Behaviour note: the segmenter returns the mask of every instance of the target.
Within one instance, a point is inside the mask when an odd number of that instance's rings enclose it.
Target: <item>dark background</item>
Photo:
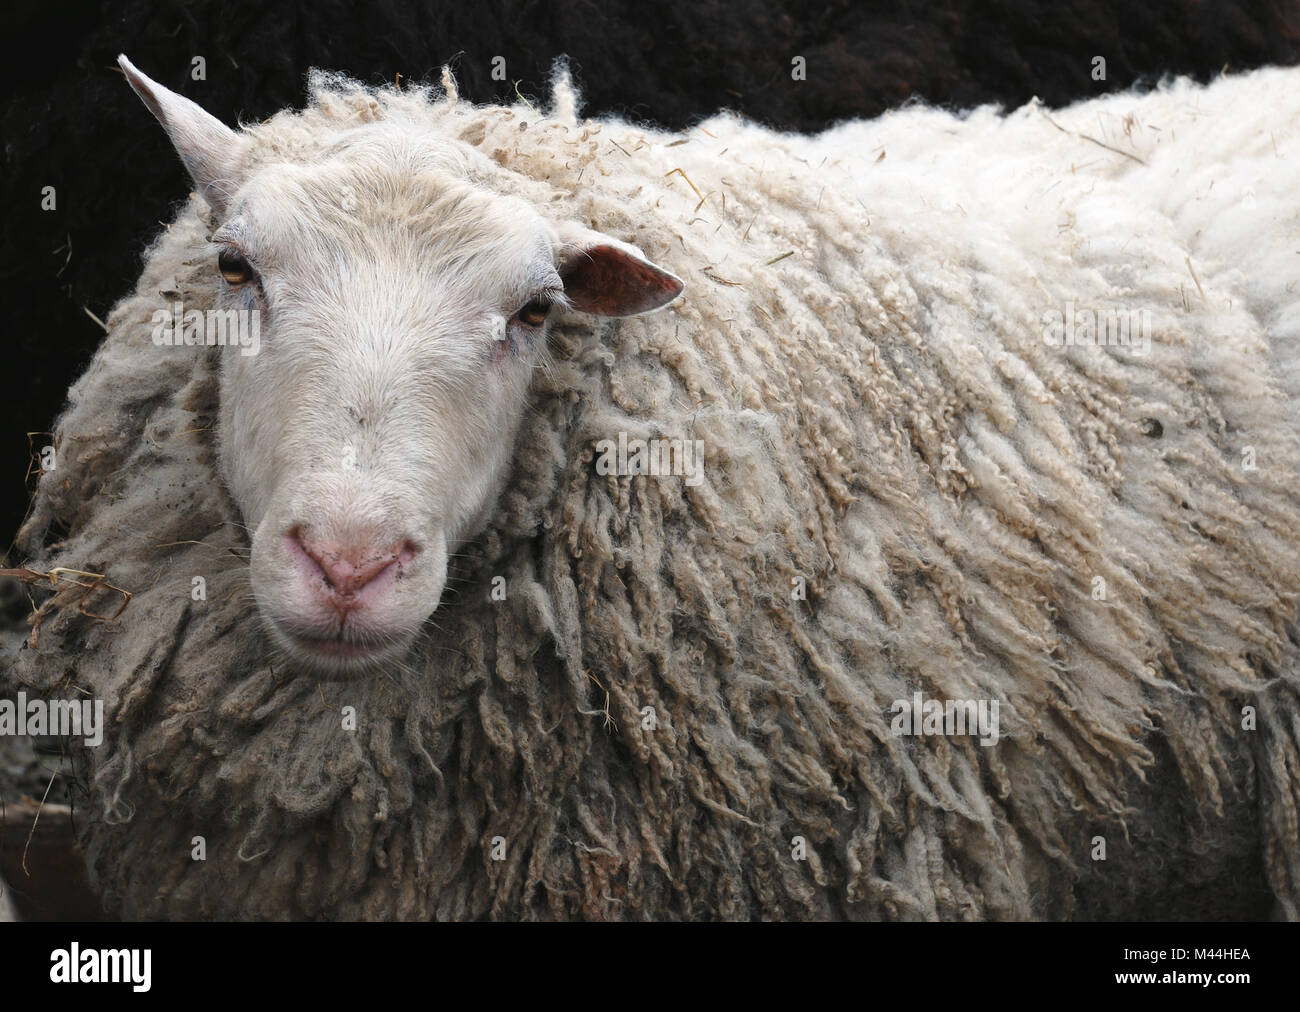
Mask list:
[[[305,71],[312,66],[343,70],[367,82],[436,79],[443,63],[451,63],[463,96],[478,101],[513,99],[515,91],[545,97],[553,60],[566,54],[590,116],[612,113],[677,129],[725,107],[782,128],[812,131],[844,118],[876,115],[911,98],[962,107],[995,101],[1013,107],[1036,95],[1053,106],[1180,72],[1205,79],[1221,70],[1300,62],[1300,0],[839,0],[809,5],[773,0],[575,0],[550,4],[523,0],[413,0],[409,3],[265,2],[34,3],[23,0],[4,11],[3,234],[0,246],[5,369],[0,406],[0,548],[7,546],[29,502],[27,431],[50,429],[70,383],[81,373],[103,334],[86,309],[102,319],[139,274],[142,251],[190,188],[165,139],[114,65],[120,51],[159,82],[192,98],[227,123],[260,119],[303,100]],[[791,57],[806,57],[807,81],[791,80]],[[41,189],[57,188],[57,211],[41,211]],[[206,58],[206,81],[190,80],[191,58]],[[504,56],[508,81],[491,80],[492,57]],[[1091,79],[1093,56],[1107,59],[1106,81]]]

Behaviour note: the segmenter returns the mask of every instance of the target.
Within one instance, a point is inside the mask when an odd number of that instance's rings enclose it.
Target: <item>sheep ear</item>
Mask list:
[[[567,298],[579,310],[601,316],[622,317],[639,315],[665,306],[681,293],[685,285],[678,277],[651,262],[636,247],[574,224],[564,224],[555,228],[561,243],[557,267]]]
[[[119,55],[118,62],[132,88],[165,130],[199,192],[218,215],[224,215],[228,199],[236,187],[235,170],[241,146],[239,135],[191,101],[160,85],[141,72],[123,55]]]

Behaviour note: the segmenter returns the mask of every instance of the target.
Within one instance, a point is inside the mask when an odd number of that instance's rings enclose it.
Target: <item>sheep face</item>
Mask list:
[[[343,668],[393,659],[428,619],[442,592],[449,550],[482,528],[501,488],[550,310],[565,299],[548,224],[525,203],[482,192],[430,165],[404,164],[399,151],[381,149],[377,154],[346,151],[316,166],[270,166],[249,179],[230,206],[232,216],[213,236],[236,282],[218,279],[222,304],[262,313],[262,346],[257,356],[228,355],[223,363],[220,450],[224,476],[252,531],[251,583],[273,639],[291,655]]]
[[[258,314],[260,337],[257,355],[227,354],[221,374],[220,457],[224,478],[252,534],[251,583],[271,641],[296,665],[342,677],[398,662],[438,607],[452,551],[486,524],[505,480],[533,369],[545,353],[546,320],[560,310],[629,316],[663,306],[681,291],[681,282],[627,245],[571,223],[552,223],[526,202],[470,182],[466,167],[476,155],[411,124],[377,123],[341,132],[307,161],[274,162],[243,159],[248,141],[122,62],[132,84],[163,123],[220,224],[212,236],[212,282],[217,310]]]

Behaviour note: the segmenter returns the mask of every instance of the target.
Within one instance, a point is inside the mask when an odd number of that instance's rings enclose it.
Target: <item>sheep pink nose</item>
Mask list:
[[[328,540],[316,540],[305,537],[300,530],[294,529],[290,534],[290,542],[310,560],[324,577],[328,591],[339,597],[351,597],[371,583],[402,558],[406,545],[402,543],[382,548],[364,543],[341,543]]]

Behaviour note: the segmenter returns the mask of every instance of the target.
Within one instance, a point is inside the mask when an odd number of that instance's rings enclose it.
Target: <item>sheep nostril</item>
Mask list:
[[[337,541],[307,537],[298,527],[289,532],[290,549],[301,553],[322,578],[326,589],[334,595],[345,597],[354,595],[373,582],[394,565],[409,560],[410,554],[405,541],[382,547],[366,541]]]

